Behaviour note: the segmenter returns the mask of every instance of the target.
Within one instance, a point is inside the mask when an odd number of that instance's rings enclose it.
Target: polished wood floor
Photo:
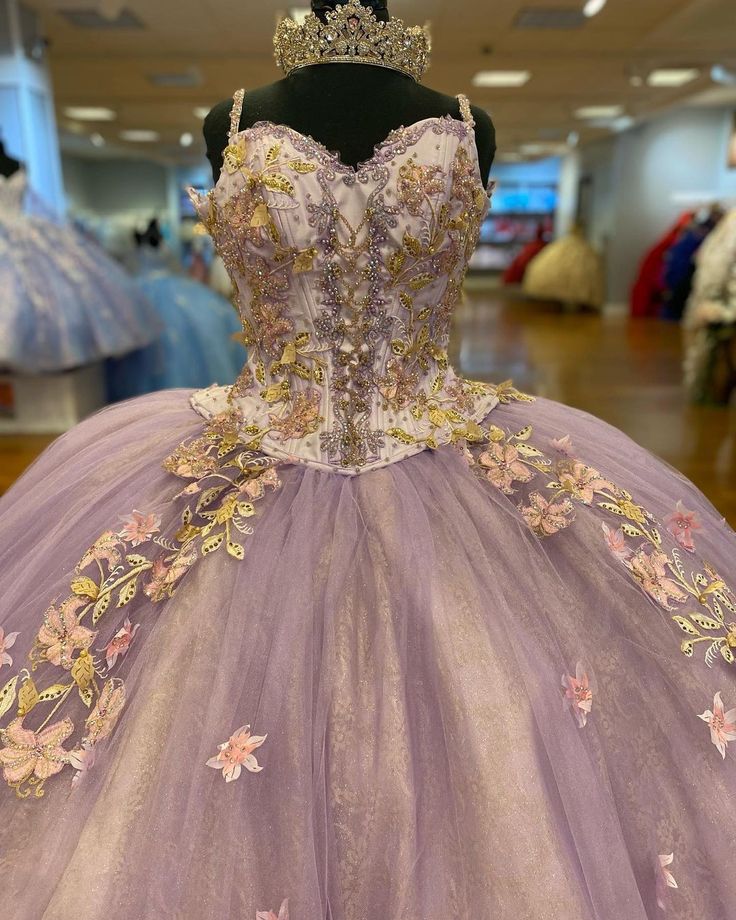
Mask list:
[[[451,356],[456,367],[470,378],[500,381],[511,377],[519,388],[584,409],[617,426],[691,478],[719,508],[732,525],[736,526],[736,409],[687,407],[681,385],[681,335],[677,325],[656,321],[631,321],[624,315],[563,314],[558,307],[521,300],[482,281],[471,279],[464,306],[458,311]],[[52,438],[41,436],[0,437],[0,492],[6,489]]]

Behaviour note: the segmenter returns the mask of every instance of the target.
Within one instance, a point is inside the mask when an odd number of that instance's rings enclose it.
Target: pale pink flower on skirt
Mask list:
[[[626,542],[625,536],[621,528],[615,530],[611,528],[603,521],[602,525],[605,541],[610,551],[615,557],[621,561],[627,560],[633,552]]]
[[[644,591],[666,610],[674,609],[669,602],[670,598],[679,601],[686,600],[686,595],[673,579],[668,576],[668,556],[656,550],[649,554],[642,547],[625,563],[640,584]]]
[[[506,494],[514,494],[513,482],[528,482],[533,478],[534,472],[525,465],[519,458],[519,453],[513,445],[501,443],[492,443],[487,450],[480,455],[479,462],[487,471],[485,475],[490,482]]]
[[[611,483],[607,480],[596,470],[576,461],[571,465],[566,464],[567,468],[560,473],[558,478],[562,486],[579,500],[588,505],[592,503],[595,493],[612,488]]]
[[[708,710],[698,716],[710,726],[711,741],[725,760],[728,743],[736,740],[736,707],[726,712],[721,696],[721,690],[714,695],[713,711]]]
[[[561,438],[557,439],[550,439],[550,444],[552,448],[568,457],[572,458],[574,454],[574,446],[569,434]]]
[[[135,635],[141,624],[131,625],[130,619],[126,618],[123,626],[115,635],[105,648],[106,661],[108,669],[112,668],[115,664],[119,656],[124,656],[128,651]]]
[[[569,526],[574,520],[573,513],[574,509],[570,501],[565,499],[548,502],[539,492],[532,492],[529,497],[529,506],[521,507],[521,512],[525,520],[534,533],[541,537],[550,536]]]
[[[121,560],[121,555],[118,548],[122,545],[117,535],[111,531],[105,531],[85,553],[77,567],[77,571],[82,571],[94,561],[102,562],[106,561],[110,567],[117,565]]]
[[[13,646],[20,632],[13,632],[6,635],[2,627],[0,627],[0,669],[5,664],[12,666],[13,660],[7,650]]]
[[[684,508],[682,501],[677,501],[676,510],[665,518],[665,523],[668,530],[675,538],[680,545],[689,552],[695,552],[693,536],[694,531],[702,530],[702,526],[697,513]]]
[[[77,597],[66,600],[59,608],[53,605],[46,611],[42,625],[37,636],[37,642],[45,648],[44,655],[48,661],[67,670],[71,669],[73,663],[72,656],[76,649],[88,649],[95,637],[96,633],[80,625],[75,611],[85,603]]]
[[[277,915],[272,911],[256,911],[256,920],[289,920],[288,899],[287,899],[282,902],[278,915]]]
[[[138,511],[134,510],[130,518],[124,522],[123,528],[119,535],[123,540],[129,543],[134,547],[142,544],[150,540],[160,529],[161,520],[159,516],[155,514],[151,514],[145,515]]]
[[[267,488],[272,488],[274,491],[281,486],[281,481],[275,468],[270,467],[258,476],[248,480],[240,486],[240,492],[252,500],[257,500],[263,497]]]
[[[3,766],[3,777],[9,784],[17,785],[34,776],[39,780],[44,780],[60,772],[68,762],[69,752],[63,748],[63,742],[74,732],[74,726],[71,720],[67,718],[48,727],[37,733],[23,727],[22,718],[16,718],[6,728],[0,731],[0,741],[4,746],[0,751],[0,762]]]
[[[166,580],[169,570],[163,558],[159,557],[154,561],[151,573],[151,579],[145,585],[143,589],[145,595],[155,602],[162,600],[165,595]]]
[[[125,704],[126,698],[125,688],[122,682],[118,680],[109,680],[105,684],[96,705],[85,722],[87,733],[85,740],[93,744],[108,737],[112,732]]]
[[[672,865],[674,858],[674,853],[666,855],[658,855],[656,865],[656,890],[657,906],[664,911],[666,910],[666,894],[668,888],[677,889],[678,885],[672,873],[668,867]]]
[[[72,780],[72,788],[77,788],[84,780],[87,774],[94,765],[96,754],[96,750],[93,744],[89,741],[85,739],[82,743],[80,748],[76,748],[69,753],[69,764],[77,771]]]
[[[583,665],[579,662],[576,666],[576,676],[562,675],[562,686],[564,695],[563,704],[565,708],[571,708],[580,728],[586,727],[588,715],[592,712],[593,693],[588,676]]]
[[[228,783],[237,779],[240,775],[243,765],[249,771],[255,773],[259,772],[263,769],[258,763],[253,751],[260,747],[265,741],[268,736],[256,736],[250,734],[250,726],[246,725],[240,728],[230,737],[229,741],[219,745],[217,755],[206,762],[206,766],[222,770],[223,776]]]

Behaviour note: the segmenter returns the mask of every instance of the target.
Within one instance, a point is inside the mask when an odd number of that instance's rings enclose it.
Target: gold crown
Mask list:
[[[428,31],[420,27],[407,27],[402,20],[393,18],[387,22],[378,20],[371,9],[362,5],[360,0],[348,0],[333,11],[327,12],[324,24],[314,13],[307,14],[302,25],[287,17],[279,23],[274,39],[276,61],[287,75],[301,67],[324,63],[363,63],[384,67],[404,73],[419,82],[429,65],[430,41]]]

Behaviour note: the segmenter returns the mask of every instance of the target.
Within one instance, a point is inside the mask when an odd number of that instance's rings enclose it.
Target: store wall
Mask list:
[[[626,302],[642,256],[685,209],[718,200],[736,199],[736,171],[726,167],[727,148],[733,115],[731,109],[686,108],[668,114],[609,139],[581,149],[581,181],[585,186],[584,196],[590,239],[604,251],[608,270],[608,301],[615,303]]]
[[[168,207],[168,195],[167,188],[169,167],[150,161],[121,159],[99,160],[64,155],[62,161],[65,187],[70,210],[77,213],[92,212],[99,216],[104,216],[128,213],[145,214],[158,212]]]

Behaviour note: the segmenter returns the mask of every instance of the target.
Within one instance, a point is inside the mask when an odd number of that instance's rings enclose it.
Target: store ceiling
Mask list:
[[[621,105],[629,117],[644,118],[711,88],[709,69],[719,63],[736,69],[736,0],[609,0],[602,13],[570,30],[518,28],[520,15],[529,10],[580,10],[584,0],[391,0],[390,11],[411,23],[431,22],[435,56],[426,83],[448,93],[465,92],[495,117],[501,154],[513,155],[524,145],[565,142],[571,131],[579,131],[583,141],[611,130],[577,120],[574,112],[583,106]],[[196,159],[202,155],[201,122],[193,110],[210,106],[241,86],[256,86],[279,78],[270,48],[277,15],[291,4],[278,0],[30,0],[42,14],[62,129],[101,134],[113,146],[169,157]],[[471,85],[474,73],[486,70],[529,70],[533,76],[525,86],[512,89],[480,89]],[[142,25],[138,28],[80,28],[78,11],[106,8],[114,13],[122,8]],[[703,72],[697,80],[681,88],[655,89],[645,83],[650,70],[663,67],[698,67]],[[63,115],[67,106],[109,106],[116,114],[115,122],[73,124]],[[121,130],[157,130],[161,141],[150,145],[120,143]],[[196,139],[189,151],[180,147],[179,138],[190,131]]]

